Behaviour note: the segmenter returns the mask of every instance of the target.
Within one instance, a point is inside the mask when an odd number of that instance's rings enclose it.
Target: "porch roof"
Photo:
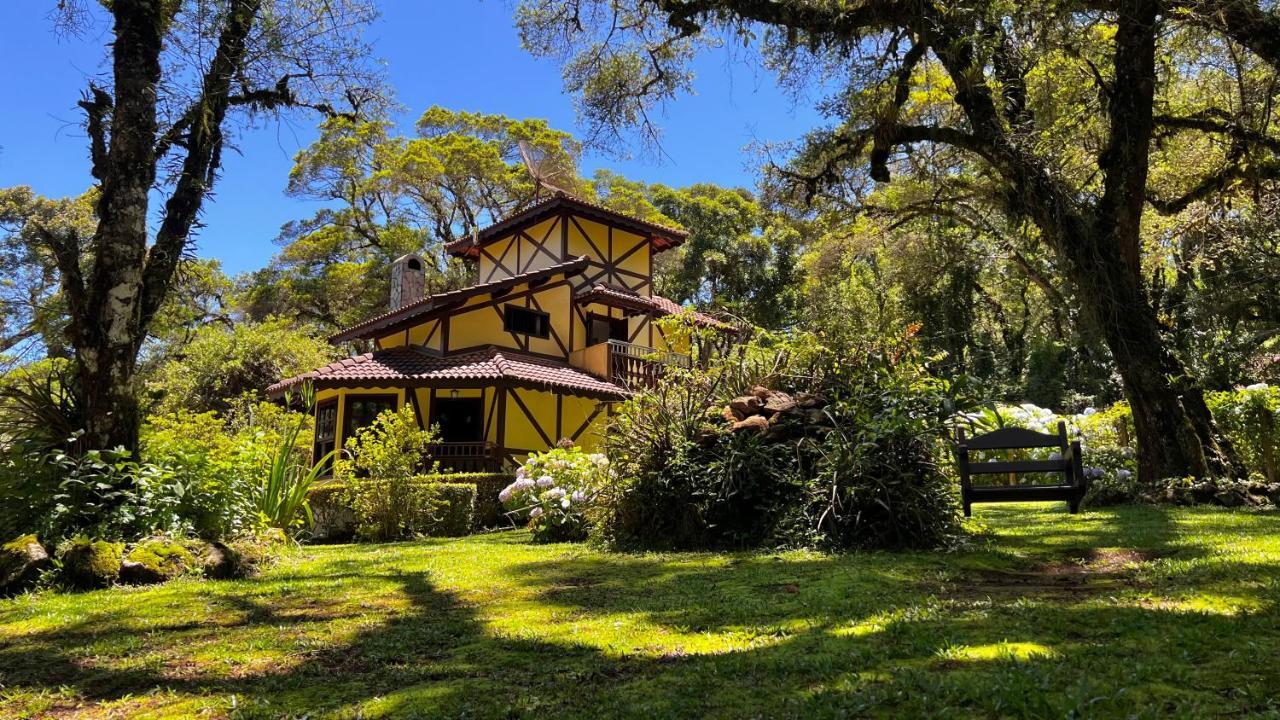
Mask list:
[[[481,350],[445,356],[436,355],[414,347],[397,347],[340,360],[313,371],[278,382],[265,390],[270,398],[279,398],[287,391],[309,381],[317,388],[365,386],[396,387],[471,387],[502,386],[559,391],[569,394],[605,400],[623,400],[630,394],[622,388],[564,363],[504,348],[491,347]]]

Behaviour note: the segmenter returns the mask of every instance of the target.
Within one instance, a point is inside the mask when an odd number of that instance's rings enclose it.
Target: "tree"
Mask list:
[[[211,325],[196,331],[189,342],[168,354],[146,378],[148,388],[156,401],[155,410],[161,413],[184,411],[198,413],[214,411],[226,414],[248,395],[257,400],[265,400],[263,393],[266,387],[282,379],[315,369],[337,359],[336,349],[303,329],[299,329],[293,319],[273,318],[261,323],[244,322],[232,327]]]
[[[269,267],[253,275],[245,287],[244,302],[252,318],[289,313],[334,329],[386,310],[390,263],[408,252],[419,252],[429,261],[428,292],[446,291],[467,283],[467,269],[447,257],[443,246],[531,202],[535,192],[534,181],[519,158],[518,141],[526,142],[575,176],[581,146],[567,133],[550,128],[544,119],[512,119],[501,115],[459,112],[432,106],[418,119],[415,136],[396,136],[390,121],[332,118],[322,125],[320,139],[297,155],[288,186],[289,196],[325,202],[326,206],[310,218],[285,224],[277,241],[283,247]],[[589,191],[589,186],[573,187],[563,189]]]
[[[1214,425],[1199,384],[1165,338],[1143,271],[1144,224],[1152,214],[1169,214],[1280,175],[1279,144],[1272,114],[1280,52],[1280,15],[1264,4],[1239,0],[1119,0],[1015,3],[873,0],[849,3],[812,0],[525,0],[517,13],[525,44],[535,53],[565,57],[565,78],[588,122],[614,129],[632,125],[653,138],[648,109],[690,87],[689,59],[700,45],[728,39],[761,46],[766,61],[796,86],[820,76],[839,87],[824,105],[836,124],[811,133],[785,169],[799,193],[808,197],[888,181],[919,153],[945,150],[980,168],[992,191],[979,199],[1013,220],[1034,223],[1040,241],[1056,255],[1087,321],[1099,329],[1120,373],[1138,433],[1140,474],[1143,478],[1240,472],[1231,447]]]
[[[296,108],[308,108],[334,116],[339,99],[356,107],[371,99],[374,75],[365,71],[368,52],[359,33],[374,13],[362,0],[115,0],[97,9],[82,0],[62,0],[56,14],[66,28],[91,29],[104,12],[110,21],[109,77],[92,80],[79,105],[85,116],[91,173],[96,182],[92,235],[77,227],[41,224],[35,229],[54,258],[68,318],[67,334],[81,386],[86,443],[92,447],[137,447],[139,412],[135,374],[140,348],[172,288],[180,261],[188,253],[199,215],[219,176],[222,156],[239,126]],[[163,204],[152,213],[151,194],[161,195]]]
[[[686,242],[673,251],[655,259],[654,280],[656,292],[679,302],[692,302],[701,307],[726,310],[764,327],[777,328],[794,323],[799,275],[800,233],[785,215],[764,208],[750,191],[740,188],[723,188],[706,182],[679,188],[631,181],[608,171],[599,171],[595,178],[595,189],[603,204],[644,219],[682,227],[690,234]]]
[[[0,189],[0,292],[0,353],[10,353],[8,364],[23,364],[41,357],[69,358],[72,353],[67,333],[71,321],[60,287],[56,261],[43,239],[47,233],[56,232],[85,239],[94,235],[96,192],[92,191],[80,197],[54,200],[38,196],[27,186]],[[173,286],[149,327],[144,357],[159,349],[183,344],[195,329],[213,321],[230,322],[225,302],[232,285],[216,260],[185,257],[175,269]]]

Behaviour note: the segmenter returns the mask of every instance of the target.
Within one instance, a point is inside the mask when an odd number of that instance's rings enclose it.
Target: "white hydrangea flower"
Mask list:
[[[543,515],[544,511],[541,507],[534,507],[530,513],[530,517],[535,519]]]
[[[544,475],[537,479],[536,483],[537,487],[546,488],[554,486],[555,482],[551,476],[547,475]]]

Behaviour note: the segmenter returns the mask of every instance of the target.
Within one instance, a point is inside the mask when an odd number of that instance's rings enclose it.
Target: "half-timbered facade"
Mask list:
[[[491,470],[512,466],[529,453],[547,449],[565,437],[587,448],[598,447],[610,404],[626,398],[636,385],[655,382],[665,365],[689,361],[668,343],[655,319],[683,310],[678,304],[652,293],[653,256],[683,242],[684,231],[642,221],[572,197],[557,194],[445,248],[452,254],[474,262],[479,282],[467,288],[423,297],[423,258],[410,254],[395,264],[390,311],[333,335],[331,342],[371,341],[375,350],[275,384],[267,391],[276,398],[306,381],[316,387],[316,453],[338,446],[381,411],[411,405],[422,427],[437,427],[440,438],[432,453],[443,465],[460,470]],[[720,325],[714,318],[693,312],[690,320],[703,325]]]

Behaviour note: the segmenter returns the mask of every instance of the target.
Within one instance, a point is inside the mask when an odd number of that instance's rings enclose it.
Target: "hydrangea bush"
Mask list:
[[[586,539],[588,527],[587,513],[609,473],[609,462],[603,454],[583,452],[581,448],[563,445],[546,452],[533,454],[518,470],[514,481],[499,493],[499,499],[513,520],[526,520],[536,541],[572,541]]]

